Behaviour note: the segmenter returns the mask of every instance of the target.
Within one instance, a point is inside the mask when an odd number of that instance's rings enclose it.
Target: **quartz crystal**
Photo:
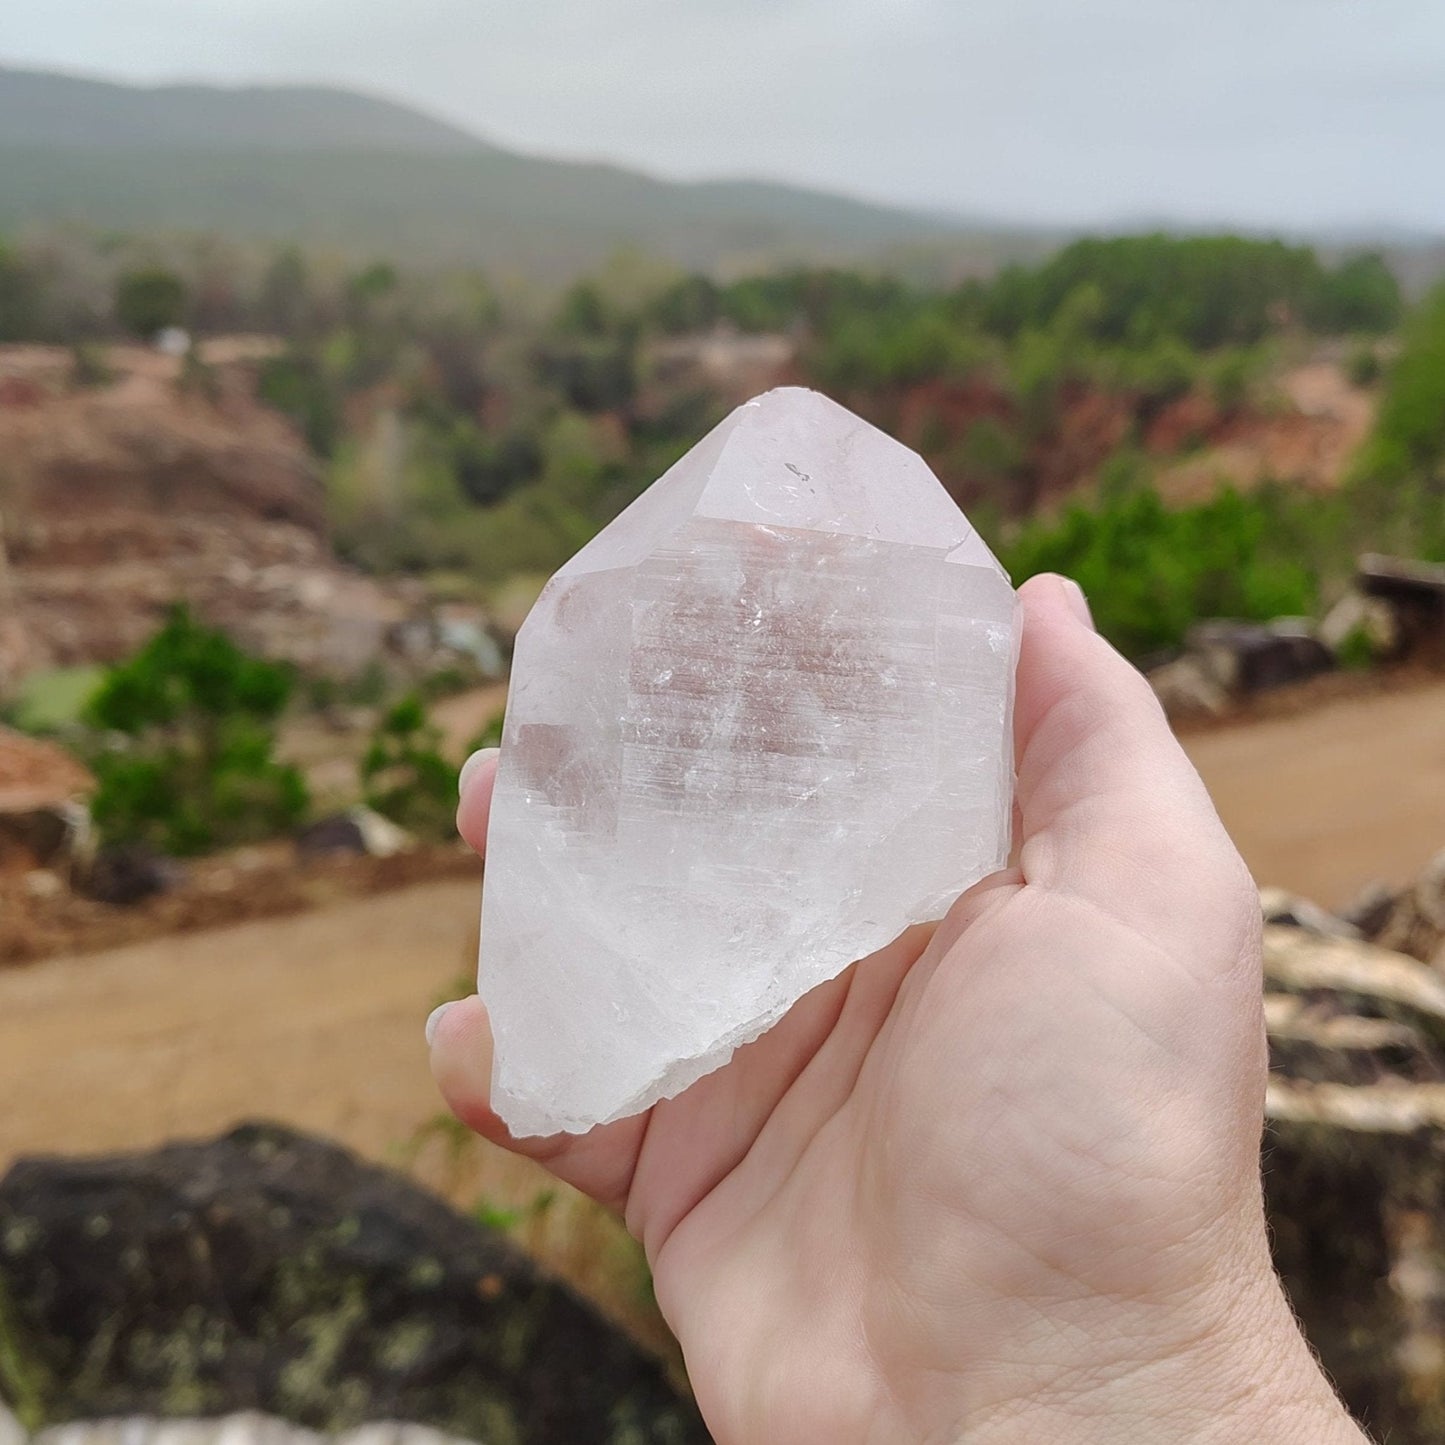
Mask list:
[[[777,1022],[802,995],[896,938],[909,924],[939,918],[961,891],[1006,862],[1012,794],[1011,714],[1019,612],[1010,581],[920,457],[820,394],[790,387],[741,406],[556,574],[519,633],[488,842],[479,987],[495,1033],[492,1105],[516,1136],[585,1131],[676,1095]]]

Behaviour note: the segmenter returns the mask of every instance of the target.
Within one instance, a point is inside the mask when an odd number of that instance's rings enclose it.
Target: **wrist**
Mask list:
[[[981,1425],[968,1426],[961,1434],[971,1445],[1025,1445],[1045,1438],[1075,1445],[1204,1445],[1235,1445],[1243,1439],[1263,1445],[1368,1445],[1367,1438],[1345,1409],[1309,1347],[1272,1271],[1245,1298],[1229,1305],[1224,1325],[1201,1332],[1190,1344],[1160,1350],[1134,1362],[1109,1361],[1027,1401],[1015,1401]]]

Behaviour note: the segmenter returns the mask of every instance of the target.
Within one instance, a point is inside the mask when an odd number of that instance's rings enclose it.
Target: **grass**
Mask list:
[[[106,668],[99,666],[81,666],[35,674],[24,681],[6,711],[6,720],[22,731],[34,734],[62,732],[79,724],[85,708],[106,675]]]

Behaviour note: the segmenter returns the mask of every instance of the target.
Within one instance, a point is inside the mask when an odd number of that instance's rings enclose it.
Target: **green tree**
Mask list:
[[[181,325],[186,317],[188,306],[188,291],[182,279],[172,271],[157,266],[124,273],[118,280],[115,298],[116,317],[123,328],[139,337],[151,338],[167,328]]]
[[[183,606],[177,606],[159,632],[133,658],[111,670],[88,705],[86,721],[122,740],[99,750],[93,764],[100,785],[93,810],[103,835],[114,841],[141,840],[182,856],[268,837],[295,825],[307,807],[306,785],[296,770],[275,760],[276,724],[291,694],[293,680],[288,668],[248,656],[222,633],[201,626]]]

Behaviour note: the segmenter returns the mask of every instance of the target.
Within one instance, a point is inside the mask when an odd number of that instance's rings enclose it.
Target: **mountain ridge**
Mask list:
[[[464,153],[497,149],[482,138],[409,105],[348,88],[317,85],[214,85],[195,83],[140,85],[0,64],[0,148],[50,147],[119,150],[134,148],[189,151],[362,149],[398,153]]]
[[[350,90],[313,86],[137,85],[0,65],[0,234],[71,225],[135,235],[221,234],[240,241],[317,246],[346,253],[493,266],[552,281],[593,268],[620,249],[633,249],[682,266],[711,270],[805,262],[879,262],[904,252],[945,256],[950,271],[987,269],[1013,250],[1000,247],[1001,227],[875,203],[813,187],[745,177],[677,182],[611,162],[550,158],[507,149],[400,103]]]

